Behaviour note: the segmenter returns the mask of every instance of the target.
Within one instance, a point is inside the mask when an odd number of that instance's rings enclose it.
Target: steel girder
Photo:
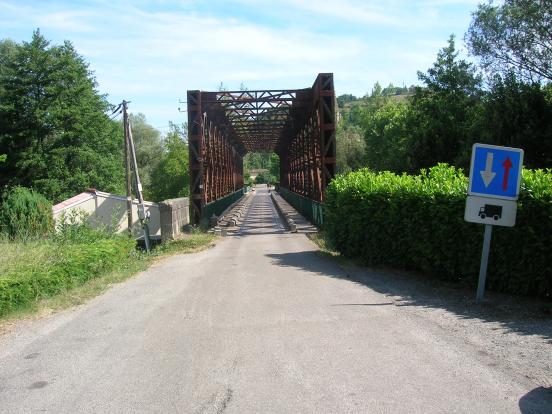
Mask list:
[[[335,95],[333,85],[333,74],[319,74],[312,88],[280,90],[226,91],[213,92],[187,91],[190,173],[191,220],[199,224],[204,206],[243,187],[243,156],[248,152],[259,152],[274,151],[280,156],[280,184],[299,194],[319,202],[324,201],[324,189],[335,173]]]
[[[294,119],[290,120],[277,152],[280,156],[280,185],[300,195],[321,203],[324,202],[324,191],[330,180],[334,177],[336,168],[336,153],[335,130],[336,126],[335,107],[336,103],[333,81],[333,74],[329,73],[319,74],[309,94],[311,98],[311,103],[306,111],[296,114]]]

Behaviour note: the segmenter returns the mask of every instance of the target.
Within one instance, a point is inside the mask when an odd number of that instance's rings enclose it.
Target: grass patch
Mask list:
[[[324,232],[323,231],[319,231],[315,233],[307,233],[306,235],[320,250],[316,252],[319,256],[328,258],[340,264],[345,265],[350,264],[361,265],[361,263],[356,263],[356,261],[345,257],[339,252],[331,248],[330,244]]]
[[[16,242],[0,241],[0,247],[4,253],[0,258],[0,321],[0,325],[8,325],[16,319],[52,313],[57,310],[81,304],[103,292],[112,284],[121,282],[141,271],[146,269],[154,262],[164,257],[175,254],[196,252],[212,245],[215,239],[213,235],[198,233],[189,235],[182,239],[157,246],[150,255],[136,249],[134,240],[118,236],[80,243],[62,243],[50,240],[26,242]]]
[[[190,253],[201,250],[212,245],[217,237],[207,233],[194,233],[183,238],[159,245],[154,251],[154,255],[161,257],[174,254],[183,253]]]

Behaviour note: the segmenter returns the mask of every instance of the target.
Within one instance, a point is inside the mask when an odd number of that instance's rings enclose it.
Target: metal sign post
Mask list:
[[[473,144],[471,166],[465,213],[464,217],[466,221],[485,225],[485,229],[476,300],[479,301],[483,300],[492,232],[492,225],[513,227],[515,223],[517,210],[517,200],[520,186],[524,151],[521,149],[480,144]]]
[[[477,292],[476,297],[476,301],[479,301],[483,299],[484,292],[486,279],[486,274],[487,270],[490,247],[492,232],[492,225],[486,223],[485,229],[481,261],[479,275]]]

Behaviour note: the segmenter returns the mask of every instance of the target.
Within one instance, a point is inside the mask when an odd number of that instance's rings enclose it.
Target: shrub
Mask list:
[[[49,234],[53,228],[53,221],[52,204],[45,197],[31,189],[17,186],[13,188],[4,195],[2,206],[0,212],[0,224],[2,232],[6,233],[12,239],[16,239],[23,240],[43,237]]]
[[[483,236],[483,226],[464,221],[467,179],[461,170],[441,164],[416,176],[384,172],[376,173],[366,169],[336,177],[327,188],[324,221],[324,227],[330,244],[348,257],[359,258],[370,265],[385,265],[424,272],[442,279],[454,281],[463,280],[474,284],[478,274]],[[552,170],[524,170],[516,223],[514,228],[494,227],[489,263],[487,285],[492,290],[552,298],[552,267],[549,260],[552,255]]]
[[[49,242],[44,246],[44,242],[35,246],[31,242],[25,247],[29,249],[47,249],[47,253],[42,252],[44,257],[40,260],[27,260],[16,265],[9,266],[0,276],[0,316],[40,299],[52,296],[63,291],[82,284],[88,280],[110,271],[126,261],[135,249],[135,240],[120,236],[107,239],[101,239],[91,243],[65,244],[57,244]]]
[[[113,227],[101,226],[93,228],[89,220],[89,214],[82,210],[76,209],[68,212],[63,212],[56,218],[55,229],[51,239],[57,243],[85,243],[111,237],[115,234]]]

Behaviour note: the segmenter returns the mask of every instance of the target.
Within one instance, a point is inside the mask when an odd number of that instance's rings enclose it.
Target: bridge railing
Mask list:
[[[321,228],[323,225],[323,213],[324,205],[308,198],[293,192],[283,187],[279,187],[278,191],[281,196],[293,207],[306,218],[318,227]]]
[[[245,189],[242,188],[221,198],[210,203],[204,205],[202,212],[202,220],[207,220],[214,215],[218,216],[232,204],[241,198],[244,194]]]

